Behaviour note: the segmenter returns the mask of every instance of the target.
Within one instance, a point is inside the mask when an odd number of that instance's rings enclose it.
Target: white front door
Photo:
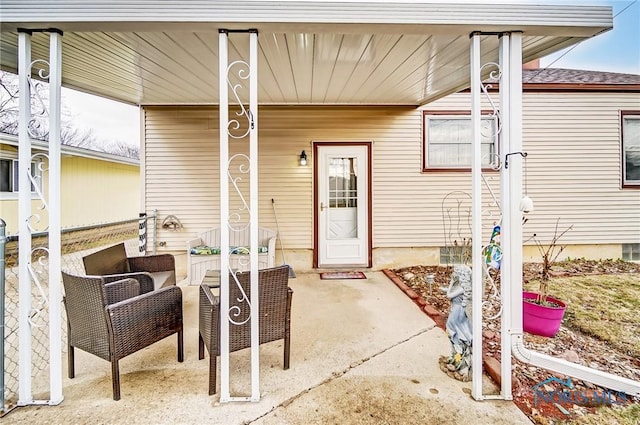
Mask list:
[[[316,212],[318,227],[318,268],[349,266],[369,267],[369,261],[369,177],[369,155],[370,144],[349,145],[333,144],[331,145],[317,145],[317,191],[318,195]]]

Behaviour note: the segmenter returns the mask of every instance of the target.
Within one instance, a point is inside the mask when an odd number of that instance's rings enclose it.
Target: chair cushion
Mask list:
[[[130,272],[129,264],[127,260],[124,242],[116,245],[112,246],[83,257],[83,261],[87,275],[100,275],[121,274]]]
[[[220,250],[219,247],[212,247],[205,245],[200,245],[194,247],[190,249],[190,254],[193,255],[209,255],[220,254]]]
[[[163,287],[174,285],[176,284],[175,279],[175,275],[173,271],[162,271],[160,272],[154,272],[149,274],[153,277],[154,285],[154,290],[157,290]]]
[[[204,245],[200,245],[194,247],[190,249],[190,255],[220,255],[220,247],[215,247]],[[250,248],[247,246],[231,246],[229,252],[232,255],[246,255],[250,254]],[[258,246],[258,253],[268,253],[268,247],[266,246]]]

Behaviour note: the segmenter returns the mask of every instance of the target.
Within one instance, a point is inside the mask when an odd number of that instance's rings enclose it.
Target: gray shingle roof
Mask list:
[[[593,84],[597,85],[601,84],[612,85],[635,85],[640,84],[640,75],[595,71],[566,69],[552,68],[543,68],[539,69],[523,69],[523,84]]]

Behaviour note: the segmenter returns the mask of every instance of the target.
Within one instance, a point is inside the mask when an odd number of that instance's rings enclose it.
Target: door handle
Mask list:
[[[321,202],[320,206],[320,210],[322,211],[326,208],[324,204],[324,203]]]

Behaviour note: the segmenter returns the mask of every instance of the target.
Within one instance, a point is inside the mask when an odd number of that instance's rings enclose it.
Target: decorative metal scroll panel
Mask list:
[[[247,199],[247,185],[251,168],[251,157],[245,153],[236,153],[229,158],[227,165],[227,174],[230,187],[229,200],[230,204],[234,206],[229,212],[227,223],[230,232],[238,233],[247,231],[251,222],[251,214],[250,205]],[[241,96],[246,87],[250,74],[249,63],[239,60],[230,63],[227,69],[227,83],[230,89],[230,93],[238,104],[239,110],[233,113],[237,118],[228,120],[227,135],[236,141],[235,146],[239,148],[245,148],[248,143],[247,138],[250,132],[254,127],[253,115],[243,102]],[[237,270],[233,269],[229,263],[228,270],[232,279],[229,283],[236,286],[241,296],[236,300],[237,304],[229,308],[228,315],[229,322],[234,325],[242,325],[247,323],[251,317],[252,304],[250,299],[239,282],[236,274]],[[250,257],[244,256],[238,260],[241,270],[246,270],[250,262]],[[242,304],[246,307],[247,311],[242,310]]]
[[[491,236],[488,243],[482,247],[483,260],[483,269],[484,295],[482,305],[483,316],[490,320],[499,317],[502,313],[501,291],[494,278],[499,272],[502,259],[502,249],[500,245],[502,210],[499,202],[490,184],[493,176],[488,177],[481,173],[482,180],[491,197],[482,215],[489,219],[482,222],[489,221],[493,227],[491,231]],[[492,82],[500,82],[502,75],[501,65],[494,62],[488,62],[481,67],[479,74],[483,75],[485,70],[489,70],[489,78],[481,83],[480,88],[492,109],[489,116],[494,118],[497,124],[494,129],[493,141],[498,145],[502,134],[502,118],[500,110],[491,95],[490,90],[493,86]],[[494,152],[488,162],[493,171],[500,171],[503,165],[498,152]]]
[[[491,223],[485,225],[486,230],[491,230],[491,239],[482,247],[484,259],[483,268],[484,295],[482,305],[484,319],[494,319],[500,316],[502,311],[501,293],[495,277],[499,271],[502,254],[500,243],[500,228],[502,212],[499,200],[495,193],[495,178],[492,174],[487,175],[481,174],[483,185],[490,197],[484,204],[482,210],[483,223]],[[441,207],[445,245],[441,250],[441,262],[447,264],[471,264],[472,252],[471,194],[463,191],[452,191],[443,198]],[[488,127],[495,131],[493,135],[483,134],[483,137],[491,138],[497,147],[502,132],[501,117],[500,111],[490,92],[492,85],[491,81],[499,81],[502,75],[499,64],[490,62],[481,67],[481,74],[490,69],[488,81],[481,84],[481,90],[491,107],[491,111],[488,116],[495,119],[498,125]],[[491,158],[482,158],[482,164],[488,164],[493,171],[500,171],[503,165],[498,151],[490,154]]]
[[[33,299],[28,321],[31,327],[43,328],[47,326],[48,309],[49,301],[46,287],[48,287],[48,269],[49,249],[44,246],[32,247],[31,254],[31,260],[28,264],[29,275],[31,280]],[[42,232],[47,232],[49,228],[48,224],[40,227],[49,211],[49,203],[43,191],[44,184],[48,170],[45,165],[49,162],[49,153],[36,153],[31,155],[31,162],[36,164],[36,173],[32,172],[31,164],[19,164],[21,177],[29,179],[33,193],[32,199],[37,199],[39,204],[36,208],[39,212],[30,214],[26,220],[28,229],[30,233],[29,238],[35,233]],[[27,127],[29,135],[34,138],[40,138],[48,135],[48,121],[49,113],[45,100],[48,87],[41,81],[35,81],[31,76],[34,67],[38,67],[37,75],[44,81],[48,81],[49,75],[49,62],[44,60],[34,60],[28,68],[28,78],[31,96],[30,106],[31,110],[31,118]]]

